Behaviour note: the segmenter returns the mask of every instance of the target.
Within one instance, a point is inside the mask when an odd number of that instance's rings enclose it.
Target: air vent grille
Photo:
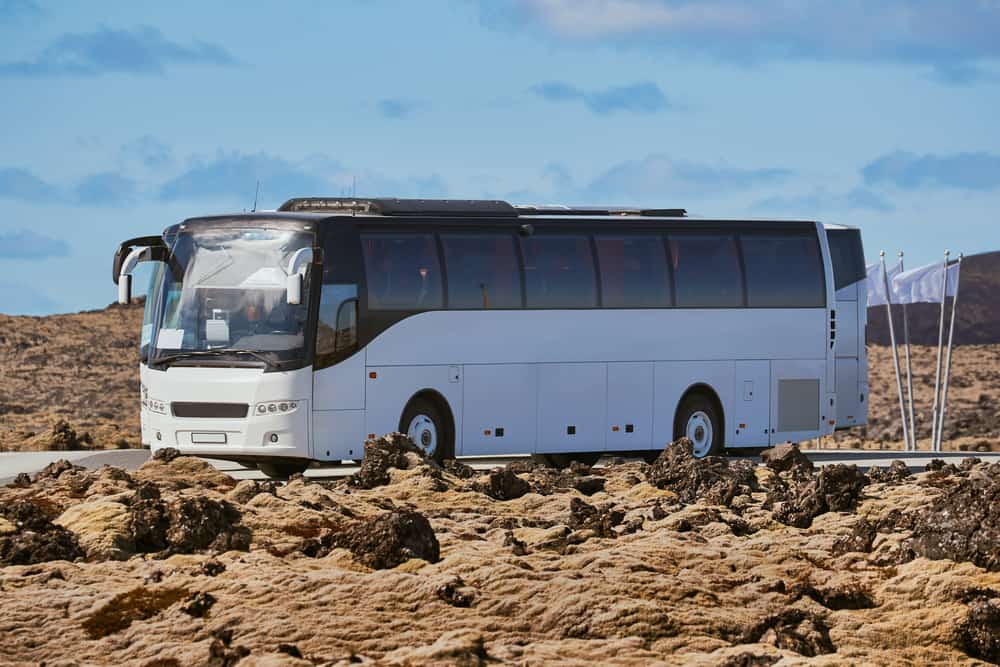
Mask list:
[[[175,402],[171,404],[172,412],[175,417],[190,418],[211,418],[228,419],[245,418],[249,410],[249,405],[245,403],[213,403],[191,402]]]

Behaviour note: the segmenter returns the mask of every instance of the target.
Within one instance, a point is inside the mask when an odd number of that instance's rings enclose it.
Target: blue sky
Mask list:
[[[699,215],[804,217],[861,225],[870,260],[881,250],[906,250],[909,266],[935,260],[945,248],[970,253],[1000,249],[1000,38],[1000,4],[996,0],[863,2],[702,0],[462,0],[223,3],[177,1],[159,5],[129,2],[72,3],[0,0],[0,285],[0,312],[40,314],[102,307],[116,297],[109,270],[112,252],[120,239],[154,233],[185,217],[250,208],[258,178],[263,209],[294,195],[347,193],[356,181],[359,195],[504,198],[516,202],[681,206]]]

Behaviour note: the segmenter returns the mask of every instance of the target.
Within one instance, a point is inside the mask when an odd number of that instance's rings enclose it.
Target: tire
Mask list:
[[[428,456],[441,465],[447,459],[454,458],[454,443],[445,421],[442,417],[439,408],[432,401],[422,398],[411,401],[404,412],[400,422],[400,431],[408,435],[415,444],[426,452]]]
[[[723,421],[721,413],[714,402],[709,397],[702,393],[695,393],[686,397],[679,406],[675,420],[674,438],[688,437],[692,441],[694,454],[696,458],[721,455],[724,451],[724,440]]]
[[[654,463],[659,457],[663,450],[649,450],[642,452],[641,457],[643,461],[650,465]]]
[[[560,469],[567,468],[573,460],[588,466],[594,466],[603,455],[601,452],[582,452],[561,454],[563,453],[532,454],[532,458],[535,462],[545,466]]]
[[[295,474],[302,474],[308,467],[308,462],[300,463],[258,463],[257,466],[260,471],[268,477],[274,479],[286,479]]]

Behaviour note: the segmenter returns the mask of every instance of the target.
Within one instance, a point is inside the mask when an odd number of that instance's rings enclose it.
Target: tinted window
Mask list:
[[[521,308],[521,281],[513,237],[508,235],[482,234],[442,234],[447,275],[449,308]]]
[[[735,236],[726,234],[672,234],[669,238],[669,243],[676,287],[676,301],[678,307],[738,307],[743,305],[743,289],[738,252]]]
[[[866,275],[860,230],[852,229],[831,229],[827,231],[827,236],[834,274],[835,286],[837,290],[864,279]]]
[[[819,247],[816,237],[812,235],[763,234],[749,234],[741,236],[746,277],[749,307],[823,307],[825,303],[825,284]]]
[[[357,286],[352,284],[324,284],[322,287],[317,327],[315,350],[315,365],[317,369],[326,367],[347,356],[355,349],[357,338]]]
[[[592,252],[589,238],[584,236],[532,236],[521,240],[524,256],[528,308],[569,308],[597,306],[597,291]]]
[[[605,237],[599,235],[596,239],[602,286],[602,302],[605,307],[626,308],[651,307],[665,307],[671,305],[671,287],[664,243],[661,237],[651,236]]]
[[[441,308],[443,303],[440,266],[433,234],[400,233],[396,234],[362,234],[362,241],[367,283],[368,307],[377,310],[419,310]]]

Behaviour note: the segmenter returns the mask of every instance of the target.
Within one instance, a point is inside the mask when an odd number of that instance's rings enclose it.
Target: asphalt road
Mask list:
[[[106,464],[128,470],[135,470],[149,458],[150,454],[147,450],[107,450],[98,452],[64,452],[60,451],[0,453],[0,486],[10,483],[18,473],[33,474],[52,462],[63,458],[89,469],[97,469]],[[927,462],[934,458],[939,458],[957,463],[968,456],[977,456],[985,462],[1000,463],[1000,454],[992,453],[940,452],[865,451],[847,450],[803,450],[816,465],[827,465],[837,463],[856,464],[866,468],[872,466],[887,467],[894,460],[902,460],[913,472],[922,471]],[[204,459],[218,469],[237,479],[266,479],[262,472],[232,462],[214,459]],[[356,465],[313,467],[306,472],[307,477],[319,479],[334,479],[352,474],[359,469]],[[470,457],[461,460],[479,470],[487,470],[524,457]]]

